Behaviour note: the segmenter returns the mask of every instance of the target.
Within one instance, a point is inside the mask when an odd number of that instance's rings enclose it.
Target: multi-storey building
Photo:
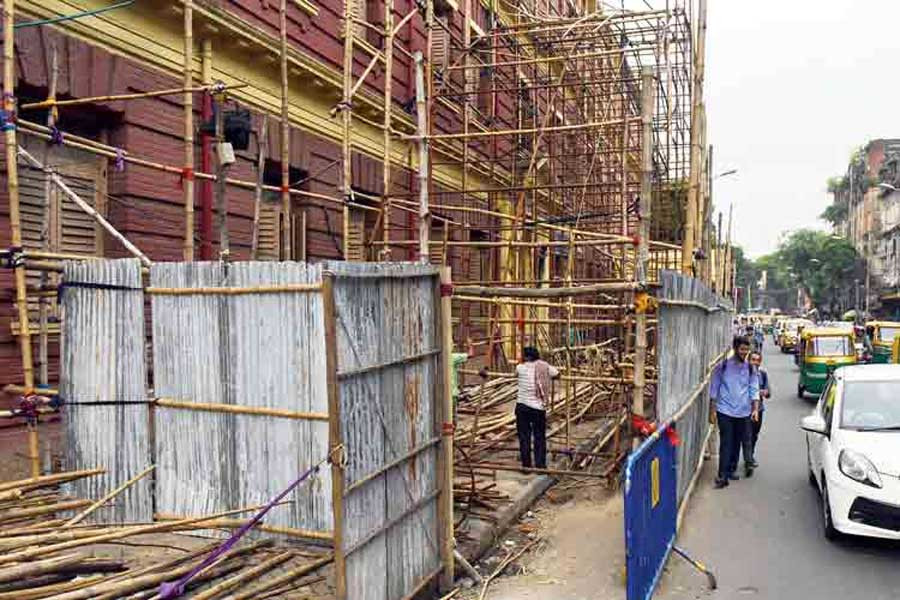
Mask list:
[[[112,229],[152,260],[215,259],[272,259],[416,260],[425,256],[452,266],[456,282],[547,287],[561,281],[588,283],[637,277],[633,264],[640,244],[642,173],[651,177],[656,205],[675,197],[674,213],[681,211],[691,164],[701,169],[689,146],[705,147],[697,89],[689,0],[657,3],[661,11],[619,12],[592,1],[537,0],[515,8],[489,0],[188,0],[173,3],[94,0],[18,0],[16,7],[14,100],[17,143],[111,224],[108,229],[86,214],[50,174],[21,156],[18,165],[21,247],[7,253],[11,261],[24,258],[27,267],[28,319],[40,381],[55,382],[58,260],[130,255]],[[526,341],[574,339],[573,312],[552,307],[535,308],[458,301],[456,343],[490,363],[511,359]],[[21,330],[12,270],[0,270],[0,385],[22,382],[23,369],[14,338]],[[674,216],[679,229],[654,227],[649,251],[655,268],[678,265],[684,219]],[[217,190],[216,115],[222,115],[221,133],[235,144],[235,161],[223,173],[228,181]],[[0,193],[0,245],[12,247],[9,196]],[[694,215],[698,241],[709,218],[708,201]],[[643,154],[642,127],[649,121],[654,148]],[[651,116],[642,107],[642,94],[653,92]],[[697,172],[693,190],[705,179]]]

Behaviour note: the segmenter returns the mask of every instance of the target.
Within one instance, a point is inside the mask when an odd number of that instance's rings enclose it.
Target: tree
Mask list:
[[[781,242],[776,252],[751,261],[744,259],[743,252],[735,253],[738,285],[757,290],[757,284],[763,271],[766,271],[767,287],[772,296],[778,297],[778,303],[783,310],[792,307],[793,293],[797,287],[802,288],[821,312],[833,312],[837,310],[846,291],[852,288],[853,280],[858,277],[861,261],[852,244],[847,240],[821,231],[802,229],[789,233]]]

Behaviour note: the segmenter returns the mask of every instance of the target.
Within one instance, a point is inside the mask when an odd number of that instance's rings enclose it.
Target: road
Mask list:
[[[734,482],[724,490],[713,490],[711,478],[715,460],[707,461],[677,542],[698,559],[711,566],[719,581],[719,591],[710,594],[705,588],[705,579],[693,570],[680,557],[673,556],[656,598],[741,598],[840,600],[855,598],[870,600],[895,600],[900,597],[900,544],[875,540],[847,539],[837,543],[827,543],[822,534],[819,496],[807,479],[804,436],[797,426],[800,417],[809,413],[815,402],[811,399],[801,400],[796,397],[797,370],[790,355],[781,355],[768,338],[764,365],[771,377],[774,397],[767,405],[757,456],[760,466],[752,478]]]

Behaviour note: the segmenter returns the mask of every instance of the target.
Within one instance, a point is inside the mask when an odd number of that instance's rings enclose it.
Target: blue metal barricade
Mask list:
[[[627,459],[625,474],[624,507],[625,524],[627,600],[647,600],[652,596],[675,540],[677,515],[677,476],[674,446],[666,435],[669,425],[646,439]]]

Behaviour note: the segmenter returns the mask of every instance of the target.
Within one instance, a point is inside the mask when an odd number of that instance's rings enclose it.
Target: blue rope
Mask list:
[[[78,19],[83,17],[92,16],[127,6],[132,4],[137,0],[124,0],[110,6],[103,8],[50,18],[19,23],[14,25],[14,29],[52,24]]]

